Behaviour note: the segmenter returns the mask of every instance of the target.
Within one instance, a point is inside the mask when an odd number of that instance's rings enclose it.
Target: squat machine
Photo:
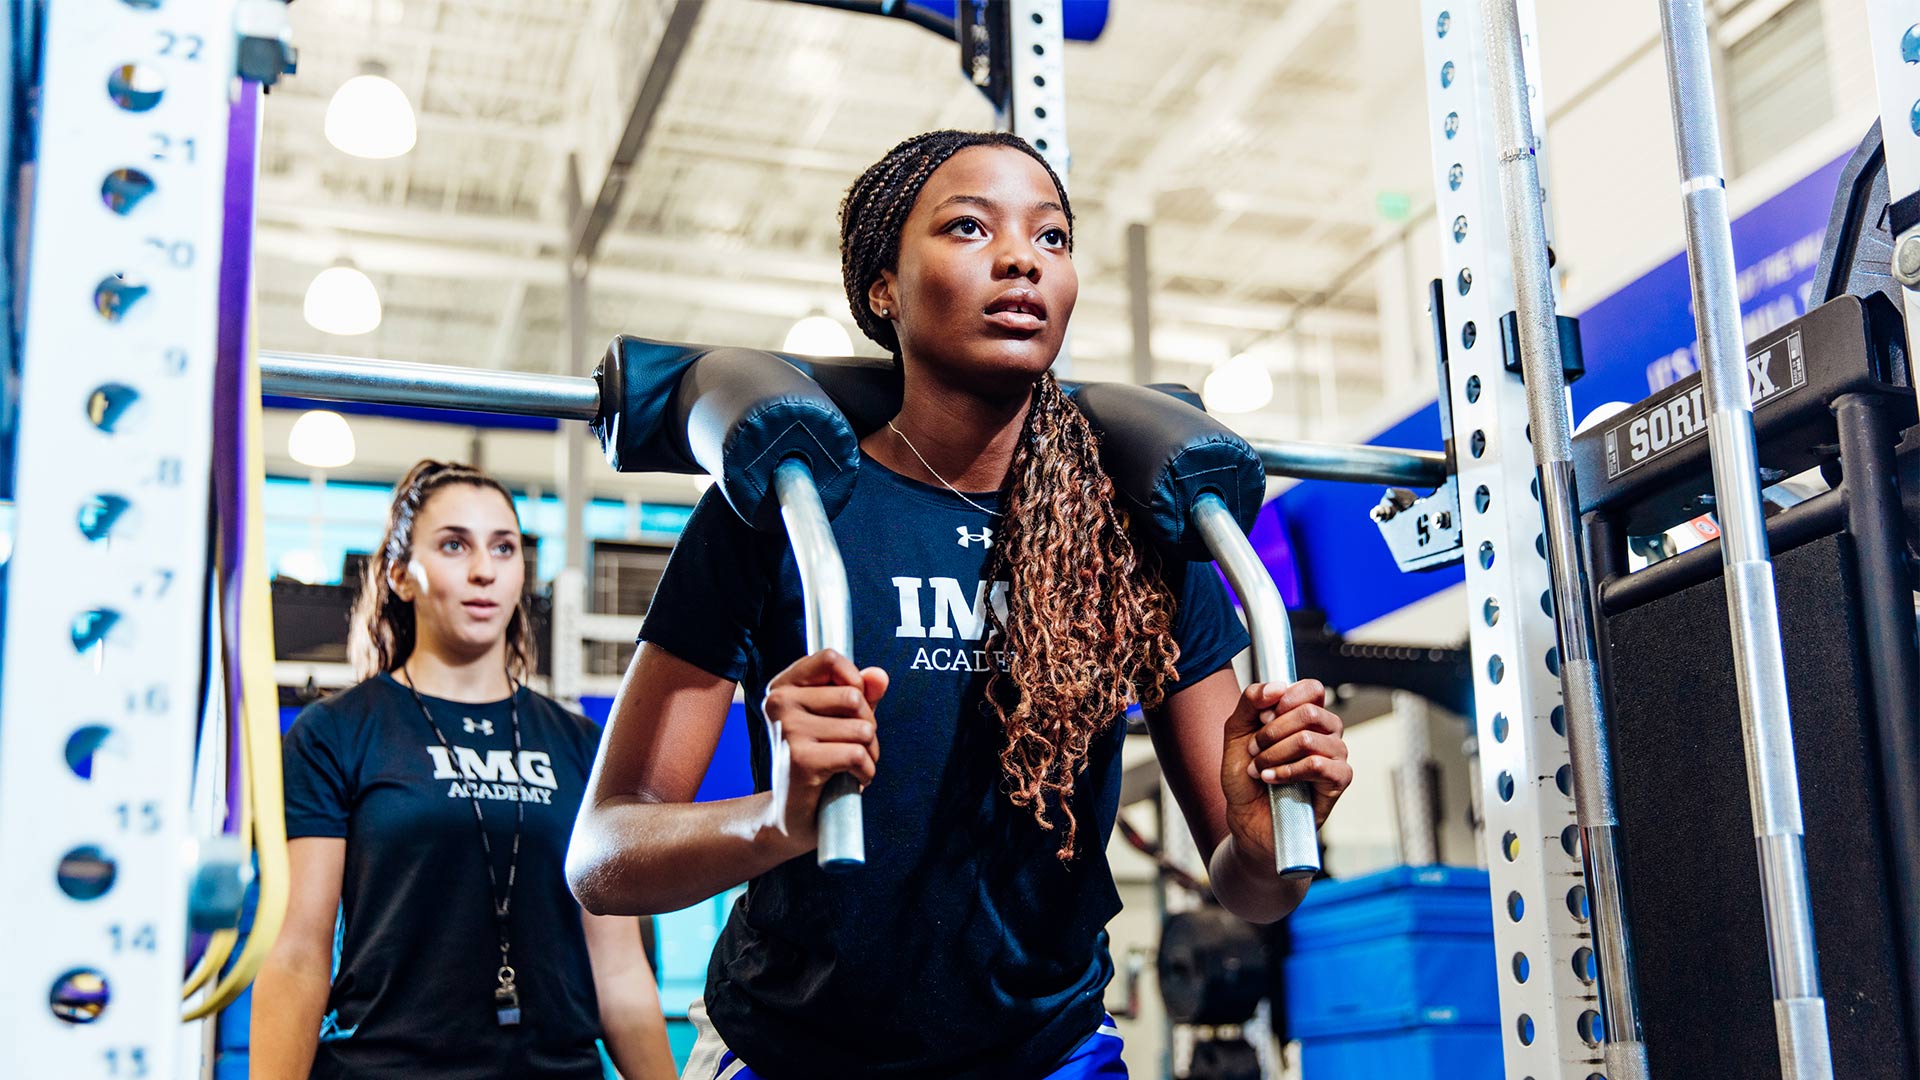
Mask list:
[[[1422,0],[1443,278],[1447,414],[1463,436],[1452,459],[1375,448],[1247,447],[1268,472],[1438,489],[1381,518],[1405,563],[1465,558],[1508,1076],[1632,1078],[1692,1072],[1665,1053],[1713,1015],[1658,988],[1675,953],[1660,920],[1718,920],[1712,905],[1659,907],[1659,873],[1636,860],[1664,821],[1639,819],[1643,728],[1630,693],[1634,612],[1719,581],[1736,702],[1753,844],[1717,872],[1749,881],[1746,955],[1768,973],[1758,1026],[1776,1037],[1740,1067],[1794,1078],[1913,1074],[1916,906],[1910,858],[1873,859],[1888,915],[1871,1059],[1846,1058],[1856,1005],[1824,997],[1813,945],[1824,887],[1804,854],[1797,715],[1777,609],[1799,601],[1774,580],[1769,548],[1797,557],[1840,517],[1854,546],[1901,531],[1896,475],[1914,459],[1887,445],[1914,410],[1906,336],[1920,297],[1920,28],[1890,0],[1869,3],[1882,101],[1891,298],[1830,334],[1852,290],[1765,343],[1792,368],[1797,333],[1809,388],[1843,369],[1839,497],[1765,521],[1759,498],[1769,451],[1755,440],[1748,355],[1739,327],[1699,0],[1663,0],[1702,357],[1700,391],[1723,570],[1705,553],[1635,582],[1609,545],[1632,530],[1640,487],[1605,481],[1605,436],[1571,438],[1538,166],[1541,136],[1530,2]],[[212,606],[238,604],[237,576],[208,574],[250,541],[171,526],[207,517],[206,474],[226,472],[248,430],[214,408],[248,352],[221,294],[244,281],[258,90],[288,59],[279,0],[62,0],[58,7],[0,3],[11,32],[10,84],[39,86],[32,239],[18,397],[9,404],[16,481],[0,708],[0,860],[18,873],[0,918],[35,931],[8,939],[4,1062],[9,1075],[180,1076],[194,1051],[175,1004],[188,927],[232,926],[247,861],[215,843],[229,799],[268,809],[274,793],[226,788],[227,709],[200,710],[202,697],[233,703],[249,720],[268,706],[258,696],[211,692]],[[268,390],[321,398],[465,408],[611,423],[635,415],[607,378],[525,376],[330,358],[275,357],[260,364]],[[1198,497],[1183,507],[1247,603],[1266,677],[1288,677],[1266,576],[1245,558],[1245,510],[1219,491],[1224,518]],[[835,641],[833,562],[818,481],[782,469],[772,498],[809,566],[810,639]],[[1912,753],[1872,673],[1913,647],[1912,610],[1879,604],[1860,744]],[[1912,774],[1904,786],[1889,776],[1853,816],[1873,845],[1913,843]],[[1014,56],[1059,57],[1061,0],[1020,0],[1009,26]],[[1834,556],[1831,579],[1870,597],[1900,584],[1902,552],[1873,571]],[[1761,403],[1761,435],[1802,415],[1823,396],[1805,388]],[[9,94],[6,174],[11,185],[28,127]],[[230,740],[234,755],[267,761],[278,747],[250,737]],[[1408,550],[1403,530],[1424,516],[1435,553]],[[1876,249],[1864,240],[1837,261],[1854,267]],[[1815,847],[1827,803],[1809,799]],[[1064,127],[1045,151],[1064,164]],[[260,874],[272,873],[264,819]]]

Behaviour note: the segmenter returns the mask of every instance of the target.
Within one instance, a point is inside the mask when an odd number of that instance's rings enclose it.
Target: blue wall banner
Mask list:
[[[1460,565],[1421,574],[1401,574],[1367,513],[1380,499],[1381,488],[1310,480],[1287,490],[1275,500],[1292,531],[1305,602],[1324,610],[1333,628],[1346,632],[1465,580]],[[1635,402],[1699,369],[1686,254],[1682,251],[1579,315],[1587,375],[1571,387],[1575,422],[1606,401]],[[1805,314],[1839,174],[1850,154],[1841,156],[1731,222],[1745,335],[1750,340]],[[1370,444],[1440,450],[1438,403],[1431,403],[1369,440]]]

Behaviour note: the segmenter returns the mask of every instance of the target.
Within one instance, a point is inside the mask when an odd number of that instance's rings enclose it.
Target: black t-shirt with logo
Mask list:
[[[990,665],[986,604],[1005,612],[1007,584],[982,582],[998,520],[948,491],[898,476],[869,459],[861,466],[849,503],[831,524],[850,578],[856,664],[886,669],[891,685],[877,712],[881,754],[877,778],[863,796],[866,866],[843,874],[826,874],[811,853],[753,879],[722,933],[710,965],[705,1002],[718,1033],[755,1071],[771,1077],[962,1077],[1004,1080],[1042,1074],[1100,1026],[1103,991],[1113,972],[1104,926],[1121,907],[1104,851],[1120,799],[1122,724],[1095,738],[1072,800],[1081,839],[1071,863],[1055,858],[1061,833],[1043,830],[1004,793],[999,724],[983,701]],[[641,636],[666,651],[745,687],[756,785],[768,787],[768,737],[757,709],[770,679],[805,653],[803,605],[796,564],[785,536],[755,533],[711,490],[688,523],[659,586]],[[1223,668],[1249,641],[1211,564],[1177,562],[1163,570],[1175,599],[1181,689]],[[992,495],[973,500],[994,509]]]
[[[451,749],[437,740],[409,689],[383,674],[303,710],[284,742],[288,836],[347,839],[342,895],[343,935],[312,1077],[395,1077],[476,1080],[535,1075],[600,1080],[602,1070],[595,1041],[602,1034],[580,912],[563,878],[564,853],[600,733],[592,722],[525,688],[516,693],[522,748],[515,753],[508,700],[478,704],[422,696]],[[525,806],[525,819],[510,913],[512,953],[523,1014],[519,1026],[499,1026],[494,1008],[500,952],[471,794],[478,796],[501,889],[505,888],[517,806]]]

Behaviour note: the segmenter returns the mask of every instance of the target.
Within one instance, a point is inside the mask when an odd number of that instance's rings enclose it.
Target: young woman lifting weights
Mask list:
[[[940,131],[903,141],[856,181],[841,207],[844,282],[857,324],[897,360],[905,385],[901,412],[867,439],[852,498],[832,525],[849,571],[859,668],[831,650],[806,656],[799,577],[785,538],[753,532],[712,492],[692,517],[656,594],[575,828],[568,876],[589,911],[631,913],[673,910],[747,881],[712,958],[689,1080],[807,1077],[1123,1077],[1118,1038],[1100,1003],[1112,970],[1104,926],[1121,907],[1104,854],[1120,791],[1124,709],[1142,704],[1164,772],[1210,865],[1213,891],[1232,912],[1259,922],[1286,916],[1306,887],[1276,876],[1265,781],[1311,783],[1321,821],[1352,778],[1340,729],[1317,682],[1240,688],[1229,664],[1248,640],[1211,565],[1161,561],[1116,506],[1087,423],[1050,374],[1077,297],[1070,204],[1056,176],[1032,147],[1014,136]],[[750,723],[758,794],[723,802],[692,802],[738,683],[751,706],[781,728],[790,757],[773,763],[764,724]],[[821,786],[842,771],[865,784],[866,866],[842,876],[823,873],[810,855]]]

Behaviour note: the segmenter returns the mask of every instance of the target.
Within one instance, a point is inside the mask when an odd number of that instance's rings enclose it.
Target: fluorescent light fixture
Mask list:
[[[1262,357],[1250,352],[1243,352],[1227,360],[1206,377],[1202,390],[1203,401],[1210,413],[1229,414],[1252,412],[1265,406],[1272,400],[1273,388],[1271,376]]]
[[[382,318],[382,306],[377,290],[369,278],[350,263],[342,261],[320,272],[311,282],[305,295],[303,310],[306,321],[317,330],[334,335],[349,336],[369,333],[379,326]]]
[[[380,65],[363,66],[363,72],[342,84],[332,97],[325,115],[324,130],[327,140],[338,149],[350,155],[371,159],[391,159],[408,153],[416,144],[417,128],[414,111],[404,91],[387,77]]]
[[[313,468],[337,468],[350,464],[355,458],[355,440],[349,424],[341,414],[327,410],[312,410],[302,414],[295,422],[288,437],[288,453],[298,463]]]
[[[849,334],[839,321],[823,314],[816,313],[800,319],[789,331],[782,346],[782,352],[814,356],[846,356],[851,354],[852,344]]]

